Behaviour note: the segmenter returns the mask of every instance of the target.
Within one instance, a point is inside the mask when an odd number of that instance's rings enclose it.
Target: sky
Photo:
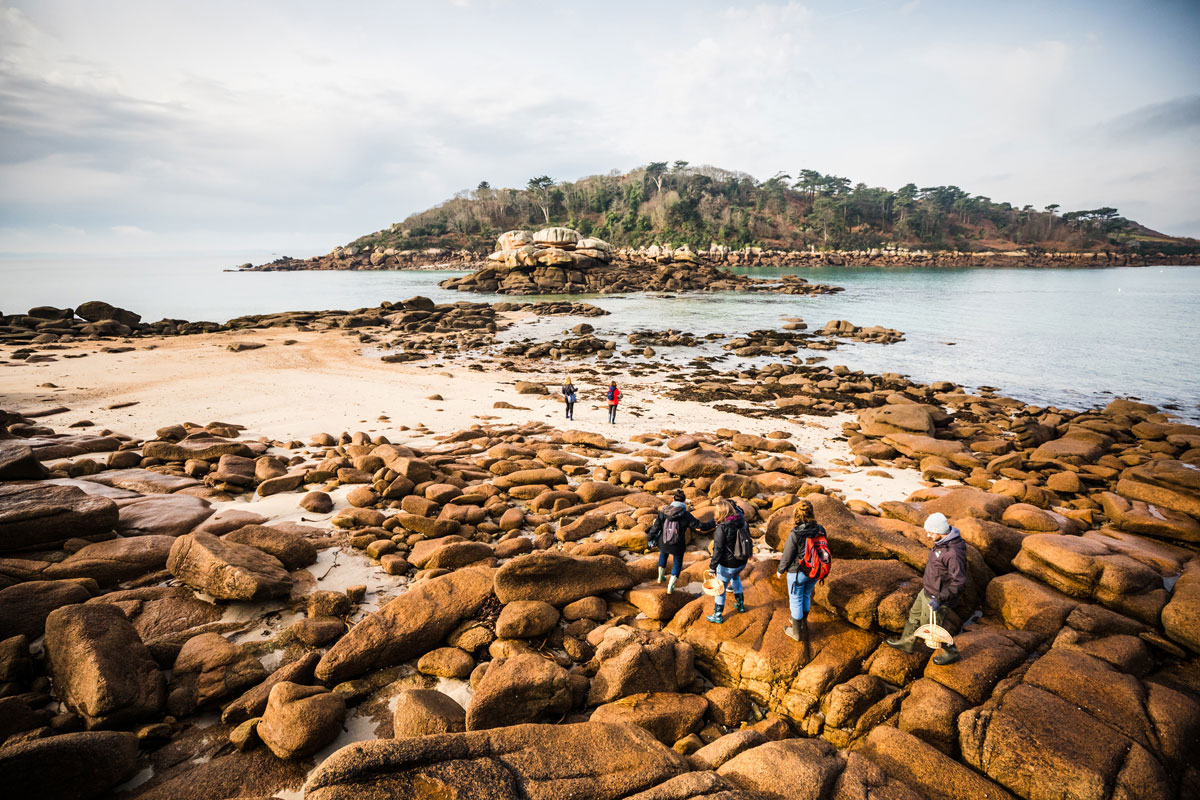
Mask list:
[[[542,173],[564,181],[676,158],[749,173],[760,179],[809,168],[877,186],[954,184],[998,201],[1073,209],[1115,206],[1124,215],[1170,235],[1200,234],[1200,2],[895,0],[827,2],[506,2],[499,0],[184,2],[169,0],[0,2],[0,253],[278,253],[301,257],[322,253],[478,185],[517,186]]]

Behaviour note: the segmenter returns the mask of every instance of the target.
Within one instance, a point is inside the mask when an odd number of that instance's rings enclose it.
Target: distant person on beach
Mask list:
[[[567,377],[562,387],[562,393],[564,397],[566,409],[565,412],[567,420],[573,420],[573,412],[577,397],[576,389],[572,382],[571,378]]]
[[[615,423],[617,409],[621,396],[621,392],[617,387],[615,381],[611,381],[609,386],[606,395],[608,401],[609,417],[610,424]]]
[[[673,501],[658,513],[648,532],[649,547],[659,546],[659,553],[657,582],[661,583],[663,579],[668,555],[672,557],[671,572],[667,587],[668,594],[672,593],[683,565],[683,557],[686,546],[686,533],[689,528],[700,531],[710,531],[715,527],[715,522],[702,522],[694,517],[687,509],[686,497],[682,491],[676,491],[673,496]]]
[[[726,591],[733,589],[737,612],[745,612],[743,589],[740,576],[753,552],[753,544],[745,518],[738,506],[730,500],[723,498],[715,502],[715,513],[716,527],[713,540],[713,549],[710,561],[710,569],[722,584],[721,593],[714,597],[714,611],[706,620],[718,624],[722,624]]]
[[[923,575],[923,586],[912,606],[903,632],[899,637],[885,640],[890,647],[912,654],[917,628],[928,622],[943,628],[946,608],[953,605],[961,595],[967,580],[967,564],[965,544],[958,529],[951,526],[943,513],[933,513],[924,522],[925,534],[932,540],[931,549]],[[952,641],[943,646],[933,659],[934,664],[945,665],[958,661],[961,655]]]
[[[785,630],[786,635],[801,643],[804,649],[803,657],[806,663],[811,656],[807,620],[815,587],[828,574],[831,564],[831,556],[824,528],[815,522],[812,505],[807,499],[800,499],[793,510],[793,527],[787,538],[777,571],[779,575],[786,574],[792,625]]]

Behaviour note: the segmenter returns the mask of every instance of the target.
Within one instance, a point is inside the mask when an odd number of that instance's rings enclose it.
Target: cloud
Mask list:
[[[1102,125],[1108,135],[1118,141],[1126,142],[1157,138],[1179,134],[1191,134],[1200,128],[1200,94],[1174,98],[1164,102],[1147,105],[1121,115]]]

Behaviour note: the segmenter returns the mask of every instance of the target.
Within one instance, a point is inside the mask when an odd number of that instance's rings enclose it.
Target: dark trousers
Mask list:
[[[681,573],[683,562],[683,555],[686,547],[686,543],[682,541],[675,545],[660,544],[658,566],[661,568],[666,566],[668,556],[672,556],[672,563],[671,574],[677,576]]]
[[[615,421],[617,410],[617,405],[609,405],[609,423],[615,423]]]
[[[573,411],[575,402],[567,399],[566,404],[566,418],[573,419]]]
[[[922,588],[912,604],[906,624],[900,640],[906,644],[911,644],[915,639],[915,631],[921,626],[927,623],[931,623],[944,628],[946,611],[944,607],[934,611],[928,605],[930,599]]]

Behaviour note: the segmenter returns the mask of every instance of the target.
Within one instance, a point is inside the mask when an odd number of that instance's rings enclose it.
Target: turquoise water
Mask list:
[[[882,325],[905,331],[907,342],[889,346],[850,344],[825,354],[831,362],[874,372],[897,371],[922,381],[948,379],[970,387],[990,385],[1025,401],[1084,409],[1119,395],[1177,407],[1179,416],[1200,421],[1200,267],[1088,269],[1084,270],[816,268],[796,271],[811,280],[845,286],[844,293],[815,297],[763,294],[699,294],[674,297],[629,295],[585,298],[611,311],[612,316],[589,320],[601,335],[623,334],[642,328],[735,334],[779,326],[781,317],[802,316],[815,330],[831,319],[847,319],[858,325]],[[74,305],[98,298],[138,312],[146,319],[173,318],[220,321],[250,313],[364,307],[423,293],[437,301],[515,299],[445,291],[435,285],[451,272],[309,272],[237,274],[220,271],[236,261],[267,261],[266,254],[243,254],[241,258],[135,259],[0,259],[0,312],[17,313],[36,305]],[[539,333],[561,331],[575,321],[551,317],[538,324]],[[767,278],[782,270],[745,270]]]

